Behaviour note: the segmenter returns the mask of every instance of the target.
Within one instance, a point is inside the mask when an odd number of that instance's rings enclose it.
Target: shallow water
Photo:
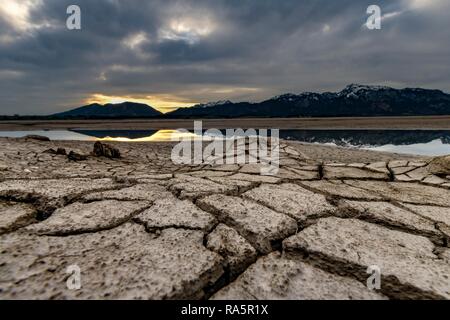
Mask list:
[[[410,154],[432,156],[450,154],[450,131],[442,130],[280,130],[280,138],[289,140],[328,145],[333,145],[354,148]],[[106,141],[145,142],[165,142],[188,137],[196,139],[201,137],[193,132],[184,132],[176,130],[48,130],[37,130],[35,131],[0,131],[0,137],[22,137],[31,134],[46,136],[53,140]]]

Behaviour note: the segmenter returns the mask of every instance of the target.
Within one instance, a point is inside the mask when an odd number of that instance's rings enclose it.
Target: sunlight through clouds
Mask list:
[[[125,102],[132,102],[146,104],[153,107],[158,110],[164,113],[174,110],[181,107],[188,107],[192,106],[196,104],[196,102],[187,101],[171,95],[167,95],[161,94],[157,95],[135,96],[113,96],[101,94],[97,93],[88,98],[84,103],[91,104],[95,103],[102,104],[117,104]]]
[[[180,19],[175,19],[169,22],[168,26],[165,27],[160,30],[159,37],[162,40],[179,40],[184,41],[191,44],[198,42],[203,38],[208,36],[214,31],[215,27],[213,23],[207,19],[200,21],[196,21],[195,19],[187,18]]]
[[[27,31],[27,30],[40,27],[40,26],[33,23],[30,18],[30,11],[38,6],[42,5],[42,0],[23,0],[19,1],[15,0],[2,0],[0,7],[0,16],[4,18],[9,24],[19,31]]]
[[[190,6],[176,5],[169,10],[165,19],[165,23],[162,24],[159,30],[159,39],[162,41],[166,40],[179,41],[184,41],[190,44],[194,44],[198,42],[203,38],[210,36],[217,28],[217,23],[211,13],[204,9],[198,10]]]
[[[444,4],[448,4],[448,0],[407,0],[408,5],[413,9],[428,9],[437,8]]]

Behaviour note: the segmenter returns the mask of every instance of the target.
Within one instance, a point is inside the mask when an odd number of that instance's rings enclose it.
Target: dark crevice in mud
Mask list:
[[[151,229],[147,227],[146,223],[143,223],[141,220],[133,218],[132,220],[131,218],[131,222],[136,224],[144,228],[145,232],[149,234],[155,236],[153,237],[158,238],[161,234],[161,230],[159,229]]]
[[[443,237],[442,240],[444,248],[445,247],[450,247],[450,235],[442,230],[442,229],[447,228],[445,229],[449,230],[449,226],[448,228],[444,223],[438,222],[435,223],[435,228],[440,231]]]
[[[149,233],[159,233],[164,230],[169,229],[177,229],[193,231],[200,231],[204,232],[205,230],[199,227],[199,228],[187,226],[179,225],[168,225],[161,227],[154,227],[148,226],[146,222],[143,221],[138,218],[134,218],[133,221],[134,222],[143,226],[145,226],[146,231]]]
[[[389,177],[387,176],[382,178],[370,177],[339,177],[338,179],[344,180],[361,181],[369,181],[373,182],[376,181],[385,182],[389,182]],[[324,181],[336,180],[336,178],[334,178],[328,179],[330,178],[325,178],[321,180],[325,180]],[[376,172],[374,173],[378,173],[380,172]]]
[[[393,182],[394,180],[395,182],[395,175],[394,171],[390,168],[388,163],[386,163],[386,169],[387,169],[389,173],[388,172],[389,181]]]
[[[197,199],[193,202],[199,209],[208,213],[209,213],[215,217],[218,222],[217,224],[223,224],[235,230],[245,239],[253,246],[252,242],[247,239],[240,231],[238,227],[237,229],[234,224],[230,224],[227,219],[224,219],[220,211],[213,207],[199,203],[200,198],[198,199]]]
[[[219,278],[218,280],[202,289],[204,293],[203,300],[207,300],[211,298],[212,296],[223,288],[227,286],[233,281],[236,280],[231,278],[231,274],[230,269],[228,263],[227,263],[223,265],[223,273]]]
[[[84,197],[79,199],[78,199],[74,202],[78,202],[86,204],[88,204],[97,202],[108,201],[130,202],[143,202],[152,203],[152,201],[141,198],[142,199],[136,199],[113,197],[108,197],[85,199]]]
[[[331,257],[318,252],[309,251],[302,249],[290,249],[283,252],[284,257],[294,260],[299,260],[330,273],[349,278],[355,279],[365,285],[369,276],[367,273],[368,266],[363,266],[344,260],[335,257]],[[408,283],[403,283],[396,277],[392,275],[385,275],[381,274],[381,288],[378,292],[386,296],[391,299],[400,300],[415,300],[444,299],[444,297],[432,292],[423,290]]]
[[[319,180],[322,180],[324,176],[324,164],[322,163],[321,162],[318,166],[318,172]]]
[[[0,200],[7,201],[11,201],[19,203],[23,203],[32,205],[36,209],[35,219],[38,221],[43,221],[50,217],[57,208],[63,205],[62,201],[54,199],[48,199],[45,197],[28,192],[8,191],[10,192],[0,195]]]
[[[449,248],[450,246],[450,238],[447,236],[445,236],[444,239],[444,246]]]
[[[271,246],[273,251],[271,252],[276,251],[281,251],[282,249],[282,242],[285,240],[283,239],[279,239],[275,240],[271,240],[270,243]]]
[[[244,262],[237,270],[239,271],[233,273],[230,268],[229,264],[226,258],[224,258],[221,254],[216,252],[218,254],[224,259],[223,268],[223,273],[217,281],[211,284],[204,288],[205,297],[204,295],[203,299],[206,300],[210,298],[219,291],[232,283],[244,273],[255,263],[261,258],[274,252],[277,251],[281,252],[282,248],[281,243],[282,245],[282,239],[279,242],[279,248],[268,253],[264,254],[258,253],[257,257],[253,260]],[[258,300],[255,296],[255,300]]]

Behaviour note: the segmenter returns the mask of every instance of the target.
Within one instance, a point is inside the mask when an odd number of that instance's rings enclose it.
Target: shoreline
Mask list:
[[[215,128],[219,129],[236,128],[254,128],[259,129],[274,128],[286,130],[450,130],[450,116],[430,116],[426,117],[363,117],[341,118],[245,118],[223,119],[150,119],[94,120],[14,120],[0,121],[0,131],[18,131],[51,130],[89,129],[106,130],[147,130],[176,129],[180,128],[193,129],[194,121],[202,121],[204,129]]]

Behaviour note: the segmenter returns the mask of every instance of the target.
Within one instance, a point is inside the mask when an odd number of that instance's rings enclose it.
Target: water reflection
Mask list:
[[[357,147],[374,146],[382,146],[387,144],[400,145],[408,145],[422,143],[427,143],[436,140],[440,140],[445,144],[450,144],[450,131],[446,130],[280,130],[280,137],[286,139],[314,143],[332,143],[339,146],[353,146]]]
[[[446,130],[280,130],[280,138],[290,140],[355,148],[411,154],[428,155],[435,156],[439,155],[450,154],[450,131]],[[183,138],[199,139],[201,137],[192,131],[186,132],[175,130],[57,130],[48,131],[38,130],[36,131],[6,131],[0,132],[0,136],[7,137],[22,137],[29,134],[34,134],[46,136],[54,140],[109,141],[138,142],[169,142],[174,138],[179,140]],[[225,130],[220,131],[225,135]]]
[[[132,142],[167,142],[172,141],[172,139],[180,140],[183,138],[188,138],[199,139],[200,137],[190,132],[184,132],[177,130],[73,130],[74,132],[85,135],[94,137],[101,141],[109,141]]]

